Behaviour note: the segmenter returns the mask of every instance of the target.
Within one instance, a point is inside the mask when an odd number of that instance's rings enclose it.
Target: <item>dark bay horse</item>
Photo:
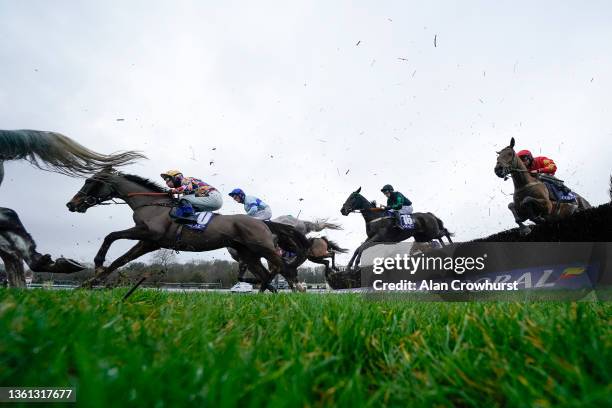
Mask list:
[[[451,238],[452,234],[444,227],[443,222],[432,213],[413,213],[412,216],[415,224],[415,228],[410,230],[403,230],[396,226],[395,217],[389,215],[383,210],[379,208],[360,194],[361,188],[350,194],[340,210],[341,214],[345,216],[355,211],[360,211],[363,217],[366,227],[367,240],[359,246],[354,253],[347,267],[350,270],[354,265],[358,266],[363,251],[369,247],[381,243],[399,243],[413,236],[416,242],[429,242],[433,240],[437,240],[443,245],[442,237],[446,237],[450,244],[452,242]]]
[[[545,184],[529,172],[525,165],[514,151],[515,139],[511,138],[510,145],[501,150],[498,154],[494,171],[497,176],[504,179],[511,177],[514,185],[513,201],[508,206],[520,228],[520,233],[525,235],[532,231],[524,222],[530,220],[537,224],[553,219],[566,217],[577,211],[583,210],[591,207],[587,200],[574,192],[577,198],[576,203],[558,203],[550,198],[548,189]]]
[[[0,130],[0,185],[4,177],[4,161],[17,160],[24,160],[41,169],[71,176],[82,176],[97,172],[108,166],[118,166],[130,164],[137,159],[146,158],[142,154],[132,151],[108,155],[97,153],[86,148],[68,137],[58,133],[33,130]],[[18,287],[25,287],[24,260],[33,272],[71,273],[85,268],[71,259],[59,258],[54,261],[50,254],[42,255],[37,251],[35,241],[27,231],[15,211],[8,208],[0,208],[0,257],[4,263],[8,278],[9,286]]]
[[[330,271],[339,271],[335,264],[335,255],[338,253],[345,253],[349,250],[340,247],[338,244],[326,237],[313,237],[308,239],[308,243],[307,260],[325,266],[325,277],[329,276]],[[258,279],[243,278],[248,269],[248,265],[241,260],[237,252],[229,247],[228,251],[231,256],[239,265],[239,274],[238,281],[254,284],[261,283]],[[305,260],[292,258],[288,260],[291,266],[297,269]],[[330,267],[330,260],[331,262],[331,270]]]
[[[326,259],[331,259],[333,269],[335,270],[335,253],[343,253],[347,251],[340,247],[334,242],[329,240],[325,237],[319,238],[308,238],[309,243],[307,255],[307,259],[314,263],[325,265],[326,269],[326,273],[328,273],[329,263]],[[285,215],[274,218],[270,221],[291,226],[304,235],[314,232],[319,232],[325,229],[336,230],[342,230],[341,224],[331,223],[326,219],[316,219],[312,221],[301,220],[290,215]],[[231,248],[228,248],[228,253],[239,264],[239,273],[238,280],[254,284],[260,283],[257,279],[243,278],[249,267],[241,260],[237,252]],[[291,257],[288,261],[291,266],[297,269],[306,259],[302,259],[298,265],[295,258]]]
[[[94,260],[97,274],[83,286],[90,286],[106,277],[116,269],[145,254],[161,248],[197,252],[206,251],[228,247],[235,249],[262,284],[260,291],[267,289],[276,290],[269,283],[278,272],[285,277],[292,288],[297,284],[297,269],[287,267],[279,253],[276,244],[282,248],[294,252],[299,259],[305,259],[308,243],[305,237],[290,226],[263,221],[244,215],[217,215],[212,218],[205,231],[194,231],[174,222],[169,215],[173,202],[166,189],[146,179],[109,169],[92,176],[66,206],[71,211],[84,213],[89,208],[115,198],[125,201],[134,212],[133,218],[136,225],[128,229],[108,234]],[[120,239],[138,240],[137,244],[126,253],[118,258],[107,267],[103,266],[107,252],[114,241]],[[266,259],[272,274],[261,263],[261,257]]]

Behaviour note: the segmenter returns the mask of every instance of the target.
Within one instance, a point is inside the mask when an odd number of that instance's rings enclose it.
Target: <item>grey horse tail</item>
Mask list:
[[[296,258],[288,266],[296,267],[302,264],[307,258],[307,253],[310,247],[310,244],[307,238],[293,227],[289,225],[268,221],[264,221],[266,225],[270,228],[271,232],[277,236],[279,246],[284,250],[296,253]]]
[[[306,234],[313,232],[317,232],[321,231],[325,229],[336,230],[340,230],[342,229],[341,225],[327,222],[327,219],[317,219],[312,222],[308,221],[304,221],[305,226],[306,230]]]
[[[331,240],[330,240],[326,237],[321,237],[322,239],[326,241],[329,249],[335,251],[333,252],[342,253],[347,253],[348,251],[349,250],[341,247],[335,242]]]
[[[36,167],[47,170],[71,176],[80,176],[97,172],[105,168],[130,164],[139,159],[147,159],[144,155],[135,151],[118,152],[110,155],[101,154],[88,149],[70,138],[59,133],[24,129],[25,130],[0,130],[0,161],[13,160],[26,160]]]

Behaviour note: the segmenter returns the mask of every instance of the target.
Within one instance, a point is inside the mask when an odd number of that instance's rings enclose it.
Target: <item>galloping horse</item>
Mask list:
[[[347,253],[346,249],[342,248],[336,243],[330,240],[326,237],[313,237],[308,239],[309,246],[307,253],[307,260],[325,266],[325,277],[329,276],[330,271],[339,271],[335,264],[335,253]],[[239,272],[238,281],[254,284],[260,283],[259,279],[244,278],[249,266],[239,258],[238,252],[228,247],[228,251],[231,256],[239,265]],[[291,258],[288,264],[297,269],[306,260]],[[331,270],[330,263],[329,258],[331,261]]]
[[[136,159],[145,158],[142,154],[132,151],[108,155],[97,153],[86,148],[68,137],[58,133],[32,130],[0,130],[0,185],[4,177],[3,161],[16,160],[26,160],[38,168],[71,176],[81,176],[99,171],[108,166],[118,166],[130,164]],[[85,268],[70,259],[58,258],[54,262],[49,254],[43,255],[37,252],[35,242],[25,228],[14,210],[7,208],[0,208],[0,258],[4,262],[10,286],[25,287],[25,276],[23,266],[23,260],[35,272],[71,273]]]
[[[320,238],[308,238],[309,246],[307,255],[307,259],[314,263],[322,264],[326,266],[326,274],[328,273],[329,263],[326,259],[330,258],[332,262],[332,267],[335,271],[335,253],[343,253],[347,251],[332,241],[330,241],[325,237]],[[274,218],[270,221],[291,226],[303,235],[307,235],[311,232],[319,232],[325,229],[338,230],[343,229],[340,225],[333,223],[327,222],[327,219],[316,219],[312,221],[301,220],[290,215],[285,215]],[[228,252],[233,259],[238,262],[239,268],[238,280],[254,284],[260,282],[256,279],[243,278],[248,269],[247,264],[241,260],[236,250],[228,247]],[[305,260],[304,258],[298,265],[295,258],[289,260],[289,266],[297,269]]]
[[[340,211],[342,215],[346,216],[354,211],[360,211],[363,217],[366,227],[367,239],[357,248],[348,264],[347,268],[351,269],[354,263],[358,267],[362,252],[367,248],[377,244],[386,242],[397,243],[413,237],[416,242],[429,242],[436,239],[443,245],[442,237],[446,237],[450,244],[452,242],[451,238],[452,234],[444,227],[443,222],[432,213],[413,213],[412,216],[415,226],[412,230],[403,230],[396,226],[395,217],[388,215],[383,209],[379,208],[360,194],[361,186],[356,192],[351,193],[343,205]]]
[[[174,222],[169,215],[170,210],[174,203],[166,189],[146,179],[109,169],[92,176],[66,206],[70,211],[84,213],[89,208],[115,198],[125,201],[134,212],[133,218],[136,225],[128,229],[108,234],[94,260],[96,271],[96,275],[83,285],[89,287],[123,265],[147,253],[162,248],[198,252],[230,247],[236,250],[241,258],[262,283],[260,291],[267,289],[277,291],[270,283],[274,275],[280,273],[285,277],[292,288],[296,285],[300,290],[297,280],[297,269],[287,267],[276,248],[276,238],[281,248],[292,251],[301,262],[306,258],[308,243],[304,236],[291,227],[281,224],[261,221],[245,215],[215,215],[204,231],[195,231]],[[107,267],[103,267],[106,255],[112,243],[119,239],[139,240],[137,244]],[[263,256],[268,262],[273,275],[260,263]]]
[[[530,220],[537,224],[553,219],[566,217],[577,211],[586,209],[591,207],[587,200],[575,193],[576,197],[576,203],[568,203],[551,200],[548,190],[544,183],[530,173],[522,161],[514,152],[515,139],[511,138],[510,145],[499,151],[494,171],[497,176],[506,180],[510,175],[514,184],[513,202],[508,205],[523,236],[532,231],[524,222]]]

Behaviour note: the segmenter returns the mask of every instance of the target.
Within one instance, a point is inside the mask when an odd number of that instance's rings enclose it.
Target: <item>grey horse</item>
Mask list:
[[[4,177],[4,161],[24,160],[41,169],[56,172],[70,176],[81,176],[97,172],[108,166],[118,166],[130,164],[137,159],[146,158],[141,153],[131,151],[107,155],[94,152],[81,145],[70,138],[59,133],[33,130],[0,130],[0,185]],[[33,272],[71,273],[85,268],[72,260],[59,258],[54,261],[49,254],[42,255],[37,251],[35,242],[22,223],[15,211],[8,208],[0,207],[0,257],[5,265],[9,286],[25,287],[24,260]]]

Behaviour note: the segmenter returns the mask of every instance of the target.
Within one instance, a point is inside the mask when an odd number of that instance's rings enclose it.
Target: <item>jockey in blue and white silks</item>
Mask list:
[[[237,188],[233,190],[228,194],[237,202],[244,204],[244,207],[247,214],[252,217],[263,220],[269,220],[272,216],[272,212],[270,206],[265,203],[260,199],[256,197],[252,196],[247,196],[242,189]]]

